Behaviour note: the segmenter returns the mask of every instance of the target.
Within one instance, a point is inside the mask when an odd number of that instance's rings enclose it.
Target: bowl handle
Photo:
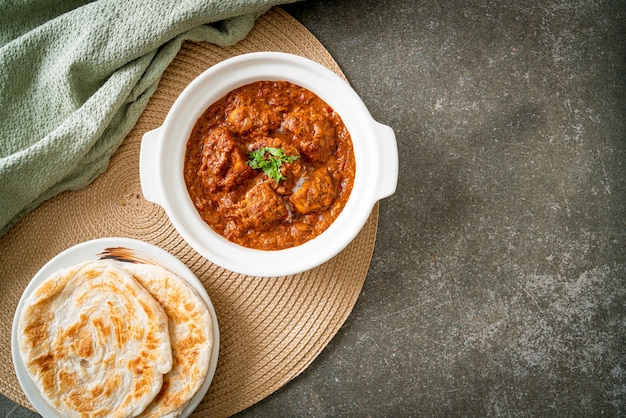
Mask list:
[[[380,169],[378,183],[376,188],[377,198],[380,199],[391,196],[395,191],[397,186],[399,165],[397,144],[395,134],[392,128],[374,120],[374,129],[376,134],[378,149],[378,161]]]
[[[161,205],[164,201],[164,194],[158,180],[160,176],[161,167],[160,158],[163,141],[162,128],[157,128],[144,134],[141,141],[139,162],[140,176],[140,181],[143,194],[146,200]]]

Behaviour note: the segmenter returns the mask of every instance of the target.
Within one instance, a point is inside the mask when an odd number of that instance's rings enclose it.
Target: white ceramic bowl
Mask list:
[[[245,275],[271,277],[300,273],[320,265],[335,256],[353,240],[364,225],[377,201],[394,193],[396,188],[398,175],[398,155],[395,135],[392,129],[375,121],[358,95],[342,78],[322,65],[305,58],[291,54],[271,52],[261,52],[241,55],[218,63],[204,72],[188,85],[174,103],[161,127],[143,134],[140,155],[140,176],[143,193],[146,199],[162,206],[179,234],[200,254],[219,266]],[[200,115],[212,104],[236,88],[253,82],[285,80],[309,89],[330,105],[341,117],[351,135],[356,161],[356,173],[352,192],[344,209],[330,227],[319,236],[299,246],[277,251],[254,250],[232,243],[215,232],[202,220],[189,197],[183,177],[183,168],[186,145],[191,131]]]

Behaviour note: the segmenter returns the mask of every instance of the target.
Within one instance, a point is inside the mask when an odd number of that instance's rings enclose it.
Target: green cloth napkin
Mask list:
[[[24,215],[47,199],[63,191],[83,188],[106,170],[110,157],[134,125],[155,89],[162,74],[185,40],[210,42],[224,46],[231,45],[245,37],[258,17],[272,6],[290,1],[270,0],[98,0],[91,2],[84,0],[25,0],[2,2],[0,17],[0,237]]]

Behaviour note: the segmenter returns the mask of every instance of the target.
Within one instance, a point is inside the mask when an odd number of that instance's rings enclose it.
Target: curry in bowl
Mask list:
[[[190,197],[201,218],[215,231],[227,239],[242,246],[262,250],[280,250],[300,245],[316,237],[329,227],[345,206],[353,187],[356,166],[351,137],[340,117],[327,103],[310,90],[286,81],[257,81],[235,89],[208,107],[197,120],[187,142],[184,164],[184,180]]]

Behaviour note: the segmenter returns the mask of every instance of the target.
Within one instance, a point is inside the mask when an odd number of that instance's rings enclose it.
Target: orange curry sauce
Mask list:
[[[215,231],[231,241],[246,247],[264,250],[278,250],[300,245],[322,233],[334,221],[345,205],[353,186],[355,171],[355,161],[350,135],[337,113],[319,97],[307,89],[284,81],[260,81],[237,88],[209,107],[196,122],[187,144],[184,167],[184,177],[190,197],[203,220]],[[292,162],[282,164],[280,171],[285,178],[277,183],[260,169],[253,169],[248,164],[250,153],[264,147],[281,148],[287,156],[300,156]]]

